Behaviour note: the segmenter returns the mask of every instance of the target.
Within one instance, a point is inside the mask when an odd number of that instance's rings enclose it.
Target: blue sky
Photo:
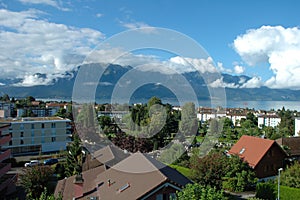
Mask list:
[[[300,89],[300,45],[300,2],[296,0],[281,1],[277,0],[268,1],[250,0],[193,0],[189,1],[167,0],[156,1],[126,0],[72,0],[1,0],[0,5],[0,37],[1,41],[0,66],[0,78],[7,77],[11,78],[16,77],[21,79],[23,85],[48,84],[55,78],[62,77],[64,72],[73,69],[95,45],[118,33],[132,28],[149,27],[161,27],[175,30],[187,35],[203,46],[212,58],[218,69],[225,73],[236,75],[244,74],[254,78],[242,87],[254,87],[267,86],[273,88],[283,88]],[[220,79],[215,86],[240,87],[233,85],[227,85]],[[43,79],[35,75],[36,72],[48,74],[47,79]]]

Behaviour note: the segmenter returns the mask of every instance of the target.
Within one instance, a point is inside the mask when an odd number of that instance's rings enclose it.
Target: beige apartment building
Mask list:
[[[2,147],[11,149],[11,153],[14,155],[35,154],[39,153],[54,152],[62,150],[65,150],[67,145],[71,140],[72,129],[71,124],[71,120],[58,117],[29,117],[27,118],[20,118],[0,119],[0,125],[6,123],[11,123],[10,127],[6,130],[3,131],[3,134],[7,134],[11,135],[11,141]]]

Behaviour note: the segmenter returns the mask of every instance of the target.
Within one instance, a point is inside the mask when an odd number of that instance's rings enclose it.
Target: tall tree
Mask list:
[[[21,186],[23,186],[27,194],[27,198],[30,199],[35,199],[41,196],[42,192],[43,192],[45,187],[47,187],[48,181],[49,183],[50,178],[53,174],[53,169],[49,166],[32,166],[34,167],[30,167],[23,169],[23,173],[21,173],[19,178]]]
[[[179,129],[181,133],[185,136],[194,136],[197,134],[198,126],[198,122],[196,113],[195,108],[195,104],[191,102],[184,104],[181,111],[181,120],[179,123]]]
[[[81,141],[77,133],[73,134],[73,140],[72,142],[67,148],[68,153],[67,154],[66,164],[65,167],[67,177],[78,174],[82,172],[82,167],[83,155]]]

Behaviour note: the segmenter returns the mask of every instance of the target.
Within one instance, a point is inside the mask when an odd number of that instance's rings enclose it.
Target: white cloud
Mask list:
[[[208,59],[192,58],[184,58],[179,56],[175,56],[177,57],[173,57],[169,59],[171,67],[181,73],[187,72],[198,71],[202,73],[207,73],[205,72],[214,73],[218,72],[218,71],[214,65],[213,60],[211,57],[206,58]]]
[[[259,88],[264,85],[263,84],[263,83],[260,77],[254,77],[252,78],[246,82],[245,82],[239,87],[242,88]]]
[[[97,12],[96,17],[99,18],[103,17],[103,14],[102,13],[98,13]]]
[[[217,79],[208,85],[211,87],[216,88],[237,88],[240,86],[235,84],[236,83],[227,83],[223,81],[223,77],[219,78],[221,79]]]
[[[289,28],[285,28],[281,26],[263,26],[257,29],[253,29],[249,30],[243,35],[238,36],[234,41],[234,47],[236,51],[242,58],[246,62],[250,65],[254,66],[260,63],[269,63],[270,69],[274,75],[270,79],[266,81],[265,85],[271,88],[281,88],[300,89],[300,29],[297,27]]]
[[[235,65],[234,68],[234,72],[237,74],[242,74],[245,70],[245,68],[244,67],[239,65]]]
[[[219,62],[217,62],[217,66],[218,68],[221,72],[232,73],[232,70],[230,69],[225,68],[223,65],[223,63]]]
[[[31,84],[47,84],[51,82],[51,79],[62,77],[65,72],[71,70],[81,64],[84,58],[92,49],[96,45],[104,38],[104,35],[98,31],[86,28],[78,28],[56,23],[49,22],[40,18],[40,11],[32,10],[17,12],[1,9],[0,12],[0,68],[4,73],[0,73],[0,78],[19,78],[23,79],[23,84],[28,86]],[[36,73],[47,74],[47,79],[35,76]]]
[[[21,3],[26,4],[42,4],[54,7],[60,10],[65,11],[69,11],[69,9],[62,6],[61,3],[63,1],[49,0],[19,0]]]
[[[156,32],[156,28],[149,25],[143,22],[129,22],[119,21],[120,25],[128,29],[140,29],[141,32],[146,33],[154,33]]]

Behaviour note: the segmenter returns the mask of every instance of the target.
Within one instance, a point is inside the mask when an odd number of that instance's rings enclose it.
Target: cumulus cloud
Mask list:
[[[263,83],[260,77],[254,77],[252,78],[246,82],[245,82],[239,87],[242,88],[259,88],[264,85],[263,84]]]
[[[242,59],[250,65],[254,66],[260,63],[269,63],[270,69],[273,73],[273,75],[270,79],[266,81],[265,85],[271,88],[281,88],[300,89],[300,76],[299,78],[300,70],[300,30],[298,27],[286,28],[279,26],[262,26],[261,28],[248,30],[245,34],[238,36],[234,41],[234,48],[238,54],[242,57]]]
[[[41,18],[43,14],[39,11],[35,10],[30,10],[18,12],[9,11],[5,9],[0,9],[0,46],[1,50],[0,55],[0,68],[3,73],[0,74],[0,78],[19,78],[23,80],[22,84],[27,86],[31,85],[43,84],[41,85],[52,83],[51,79],[55,79],[59,77],[63,77],[66,71],[69,71],[81,64],[84,58],[92,49],[97,44],[104,39],[104,35],[100,32],[89,28],[78,28],[50,22]],[[35,76],[38,73],[48,75],[45,77]]]
[[[236,83],[227,83],[223,81],[223,77],[220,77],[222,78],[216,80],[209,84],[210,87],[217,88],[237,88],[240,86],[235,84]]]
[[[217,62],[217,66],[218,68],[221,72],[232,73],[232,70],[230,69],[225,68],[223,65],[223,63],[219,62]]]
[[[234,67],[234,71],[236,74],[240,74],[244,73],[245,69],[244,67],[239,65],[235,65]]]
[[[206,58],[208,59],[200,58],[185,58],[178,56],[176,56],[169,59],[170,65],[172,68],[181,73],[187,72],[198,71],[201,73],[214,73],[218,72],[217,68],[214,66],[213,59],[210,57]]]

